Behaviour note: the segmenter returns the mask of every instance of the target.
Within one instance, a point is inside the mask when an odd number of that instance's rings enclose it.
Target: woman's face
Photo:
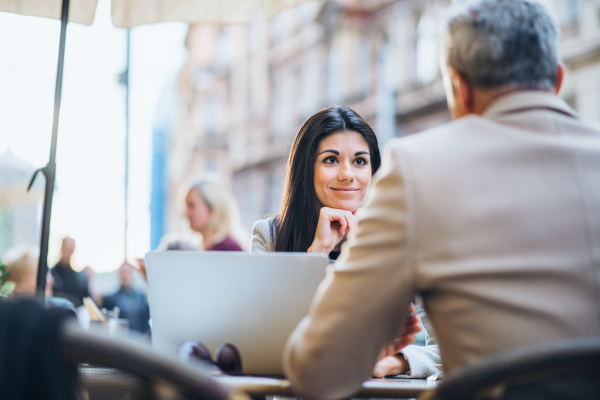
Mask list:
[[[337,132],[327,137],[321,141],[317,149],[314,171],[314,187],[319,202],[323,206],[354,212],[358,209],[366,194],[372,177],[372,170],[368,143],[360,134],[355,132]]]
[[[202,233],[207,226],[210,216],[210,210],[196,189],[191,189],[188,193],[185,200],[186,204],[186,208],[185,215],[188,219],[192,230]]]

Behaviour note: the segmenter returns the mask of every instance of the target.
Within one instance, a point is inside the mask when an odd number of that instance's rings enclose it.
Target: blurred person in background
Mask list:
[[[75,307],[83,306],[83,298],[90,296],[87,277],[85,273],[73,270],[71,266],[71,258],[75,249],[75,240],[69,237],[65,237],[62,242],[61,253],[61,257],[58,263],[51,269],[51,273],[54,280],[54,296],[65,298],[73,303]]]
[[[191,251],[200,249],[200,242],[201,236],[194,234],[183,234],[179,232],[171,232],[166,234],[162,237],[158,246],[157,250],[161,251],[170,250],[186,250]]]
[[[119,271],[120,287],[118,291],[112,295],[106,296],[102,302],[102,307],[112,311],[116,307],[120,309],[119,318],[123,318],[129,320],[129,329],[142,333],[148,332],[149,328],[149,307],[145,294],[137,290],[133,287],[134,279],[134,267],[130,264],[126,262],[121,265]]]
[[[103,295],[97,287],[96,277],[96,273],[91,266],[87,266],[81,271],[86,275],[88,282],[88,286],[89,292],[91,297],[98,306],[102,303]]]
[[[333,260],[337,259],[346,236],[355,229],[357,215],[359,208],[369,189],[372,176],[379,168],[381,161],[377,139],[371,127],[355,111],[343,106],[336,106],[319,111],[308,119],[297,134],[290,153],[281,210],[274,218],[256,221],[252,231],[251,254],[276,251],[289,252],[314,252],[325,253]],[[372,372],[375,377],[404,374],[414,377],[424,377],[439,372],[435,364],[440,362],[439,351],[436,345],[420,346],[411,344],[400,351],[402,342],[398,342],[398,348],[391,352],[382,353],[380,360]],[[427,320],[423,317],[423,324],[428,332]]]
[[[7,267],[7,281],[13,282],[15,286],[7,298],[14,299],[29,297],[35,297],[37,286],[37,274],[39,258],[39,249],[34,246],[25,246],[11,249],[7,251],[3,261]],[[54,281],[50,272],[48,272],[46,281],[45,294],[45,302],[46,308],[56,307],[67,308],[75,312],[74,307],[72,303],[66,299],[58,298],[53,298],[53,287]]]
[[[210,251],[243,251],[242,246],[245,246],[244,234],[238,204],[231,191],[224,183],[212,176],[194,184],[189,190],[185,199],[186,208],[185,215],[188,219],[192,230],[201,234],[204,249]]]
[[[7,281],[13,282],[15,286],[11,293],[9,294],[8,298],[30,297],[34,297],[36,293],[38,263],[39,257],[39,252],[37,248],[32,246],[18,247],[8,250],[5,255],[3,262],[7,267],[8,276]],[[47,280],[46,295],[52,295],[52,290],[47,287],[52,284],[52,280]]]
[[[178,233],[168,233],[161,238],[160,243],[156,250],[159,251],[166,251],[164,250],[173,251],[183,250],[190,251],[199,250],[198,240],[194,237],[187,237]],[[137,258],[136,261],[137,266],[136,268],[142,275],[147,283],[147,272],[145,264],[145,258]]]

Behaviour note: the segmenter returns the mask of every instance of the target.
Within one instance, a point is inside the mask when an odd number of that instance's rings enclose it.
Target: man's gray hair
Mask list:
[[[445,53],[445,61],[450,68],[463,75],[473,86],[488,89],[509,85],[534,89],[551,89],[557,84],[558,52],[560,32],[550,11],[543,5],[536,1],[522,0],[480,0],[474,1],[462,2],[452,8],[447,24]]]

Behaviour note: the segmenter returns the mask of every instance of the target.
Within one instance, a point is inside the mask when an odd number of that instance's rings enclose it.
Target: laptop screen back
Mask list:
[[[281,375],[283,348],[290,334],[307,312],[319,284],[325,276],[325,270],[330,261],[323,255],[300,253],[288,253],[250,254],[238,252],[209,252],[167,251],[147,253],[146,257],[153,348],[175,354],[182,341],[196,340],[205,344],[213,354],[221,343],[230,343],[236,346],[241,354],[244,374],[269,375]]]

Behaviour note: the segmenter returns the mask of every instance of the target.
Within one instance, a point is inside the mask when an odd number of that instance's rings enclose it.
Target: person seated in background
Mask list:
[[[168,250],[169,251],[174,250],[192,251],[200,249],[200,243],[201,235],[187,234],[179,232],[172,232],[164,235],[161,239],[157,248],[157,250],[162,251]]]
[[[39,256],[39,252],[37,248],[32,246],[26,246],[22,247],[18,247],[8,250],[5,255],[3,261],[7,268],[7,282],[13,282],[14,287],[8,297],[10,298],[29,297],[34,297],[36,293],[37,281],[37,273]],[[47,279],[46,291],[46,295],[52,296],[52,280]]]
[[[354,235],[345,244],[336,269],[330,271],[318,291],[308,316],[300,323],[287,342],[283,367],[295,393],[304,398],[335,399],[350,397],[368,377],[381,349],[394,338],[415,294],[421,294],[441,351],[445,372],[496,353],[562,339],[597,336],[600,331],[600,302],[600,164],[600,129],[583,123],[571,108],[557,96],[564,74],[558,58],[559,31],[548,9],[540,3],[524,0],[484,0],[458,3],[449,17],[442,68],[448,104],[455,121],[412,136],[390,141]]]
[[[35,297],[37,288],[37,274],[39,258],[39,249],[34,246],[23,246],[10,249],[6,252],[3,261],[7,268],[7,281],[13,283],[14,287],[7,297],[13,299],[31,297]],[[75,313],[75,309],[72,303],[66,299],[58,298],[53,297],[53,287],[54,281],[50,272],[48,272],[46,281],[45,292],[45,308],[51,308],[56,307],[69,309]]]
[[[71,259],[75,249],[75,240],[69,237],[65,237],[62,242],[60,261],[50,270],[54,280],[54,286],[53,288],[55,296],[65,298],[72,302],[75,307],[83,306],[83,298],[90,296],[87,277],[83,272],[74,271],[71,265]]]
[[[156,250],[159,251],[192,251],[199,250],[198,239],[195,237],[184,235],[180,233],[172,232],[164,235],[161,239],[159,245]],[[145,258],[136,258],[136,268],[142,275],[145,281],[147,282],[147,272],[145,262]]]
[[[295,139],[290,154],[281,209],[276,217],[257,221],[253,227],[251,247],[251,253],[278,251],[289,252],[311,252],[326,253],[332,261],[338,257],[341,244],[355,228],[359,208],[369,189],[372,176],[380,167],[380,154],[377,139],[371,127],[354,111],[344,106],[325,108],[312,116],[303,124]],[[439,371],[435,364],[440,362],[438,349],[436,345],[423,346],[411,345],[394,354],[382,354],[381,360],[371,372],[377,377],[392,375],[407,374],[412,377],[426,377]],[[427,331],[427,318],[422,318]]]
[[[96,273],[92,267],[87,266],[81,271],[86,275],[88,282],[89,293],[95,304],[99,305],[102,303],[103,295],[97,286]]]
[[[115,293],[105,297],[102,303],[102,307],[112,311],[115,307],[119,307],[119,318],[123,318],[129,320],[129,329],[142,333],[148,332],[149,328],[149,306],[145,294],[137,290],[133,287],[134,279],[134,268],[131,264],[124,262],[119,269],[120,289]]]
[[[243,251],[242,246],[245,242],[241,219],[237,202],[229,188],[222,182],[215,177],[211,177],[193,184],[189,190],[185,199],[186,209],[185,214],[192,230],[202,235],[203,249],[211,251]]]

